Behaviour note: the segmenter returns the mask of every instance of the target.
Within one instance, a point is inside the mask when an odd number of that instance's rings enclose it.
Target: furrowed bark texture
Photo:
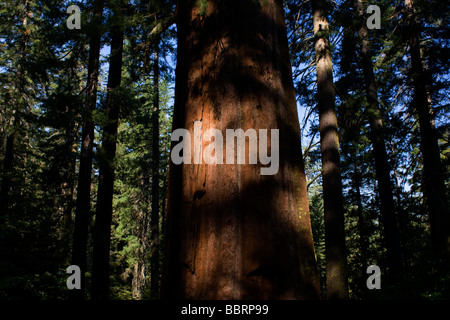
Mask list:
[[[342,184],[340,166],[340,161],[338,127],[335,105],[335,94],[333,81],[330,45],[328,37],[329,29],[326,8],[326,1],[320,0],[312,0],[312,6],[314,23],[316,72],[317,76],[319,124],[322,162],[325,238],[327,269],[327,299],[348,299],[348,283],[343,205]]]
[[[174,119],[173,129],[184,128],[193,132],[194,121],[201,121],[202,131],[214,128],[220,130],[225,138],[225,129],[279,129],[280,166],[276,175],[260,175],[260,164],[249,164],[247,150],[245,164],[186,164],[170,166],[166,251],[162,290],[162,298],[197,299],[310,299],[319,298],[319,285],[314,253],[300,140],[300,133],[281,1],[253,1],[231,0],[227,1],[186,1],[178,1],[178,57]],[[203,148],[209,143],[202,141]],[[224,147],[224,163],[226,152]]]

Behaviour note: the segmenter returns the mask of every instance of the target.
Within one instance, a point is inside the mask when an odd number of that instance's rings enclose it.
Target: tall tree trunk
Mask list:
[[[114,165],[116,150],[118,123],[120,108],[120,100],[117,96],[116,89],[120,86],[121,80],[123,43],[124,35],[120,21],[112,26],[111,35],[111,50],[106,102],[105,111],[107,115],[102,137],[102,147],[100,151],[99,162],[99,182],[97,200],[96,215],[94,229],[94,238],[92,278],[92,299],[107,299],[109,294],[109,276],[110,244],[111,228],[113,209],[113,201],[115,170]],[[114,14],[117,19],[118,14],[116,11]],[[115,8],[115,10],[120,10],[120,8]]]
[[[357,163],[354,163],[353,166],[353,178],[352,176],[353,187],[355,194],[355,200],[357,208],[358,226],[359,235],[360,239],[359,243],[360,245],[360,254],[361,260],[363,264],[367,262],[368,256],[368,246],[369,248],[368,235],[365,226],[365,222],[362,204],[361,185],[361,173],[359,172]],[[364,266],[364,273],[366,269]]]
[[[429,214],[432,243],[437,252],[441,253],[444,252],[450,253],[450,213],[446,196],[445,184],[442,166],[440,160],[440,153],[436,133],[432,125],[433,118],[430,112],[431,106],[429,105],[427,93],[428,78],[425,72],[420,50],[420,31],[416,18],[412,0],[405,0],[405,4],[410,38],[409,41],[409,47],[411,59],[411,70],[414,92],[414,108],[418,116],[419,122],[421,141],[421,150],[423,161],[423,178],[422,187],[425,201]]]
[[[195,124],[201,124],[201,132],[214,128],[225,137],[226,129],[278,129],[280,143],[272,136],[265,147],[273,148],[272,155],[279,152],[279,171],[273,175],[261,175],[262,164],[249,164],[248,156],[245,164],[225,164],[206,164],[202,158],[199,163],[170,164],[165,265],[161,294],[163,298],[194,299],[306,299],[319,298],[319,284],[312,238],[298,118],[283,13],[282,1],[231,0],[227,1],[190,1],[177,2],[178,57],[173,129],[184,128],[192,132]],[[217,142],[216,154],[221,147]],[[202,147],[207,144],[202,137]],[[247,151],[250,143],[245,143]]]
[[[329,29],[325,0],[312,0],[312,5],[314,25],[316,65],[318,96],[319,125],[321,149],[324,211],[325,239],[327,270],[327,299],[348,299],[348,292],[347,259],[346,254],[342,186],[340,166],[340,160],[338,128],[335,106],[335,94],[333,81],[330,45],[328,37]]]
[[[65,153],[63,165],[65,169],[66,173],[60,187],[61,189],[61,195],[60,200],[56,200],[61,209],[62,218],[60,231],[61,241],[60,245],[61,255],[65,257],[67,262],[70,262],[70,247],[67,246],[67,243],[71,243],[72,238],[73,220],[72,216],[74,207],[74,194],[76,171],[76,159],[73,155],[76,151],[76,147],[78,128],[75,121],[69,121],[64,131],[65,139],[64,149]],[[72,105],[68,102],[65,112],[65,116],[73,118]]]
[[[139,247],[138,258],[134,266],[133,272],[132,287],[132,298],[135,300],[142,300],[144,297],[144,293],[146,285],[145,266],[144,260],[145,258],[145,253],[146,247],[144,245]]]
[[[103,0],[95,0],[94,5],[93,17],[91,25],[93,26],[89,44],[88,75],[86,93],[86,97],[83,118],[82,139],[78,180],[75,217],[72,256],[72,264],[80,266],[81,274],[81,290],[71,290],[71,299],[83,299],[85,295],[85,288],[86,284],[85,277],[85,273],[87,270],[87,246],[90,215],[91,199],[91,181],[93,154],[94,134],[94,123],[92,113],[96,106],[97,94],[97,86],[99,70],[100,43],[101,35],[101,27],[103,12]]]
[[[67,168],[67,178],[64,187],[67,191],[64,206],[63,230],[65,240],[66,239],[65,247],[67,247],[67,243],[71,243],[73,232],[73,212],[75,208],[75,197],[74,199],[76,184],[76,179],[77,175],[76,170],[76,150],[78,145],[79,131],[79,124],[75,121],[76,115],[75,116],[76,104],[77,102],[72,103],[72,101],[67,104],[65,114],[70,120],[65,128],[65,136],[66,142],[65,147],[67,156],[67,160],[66,164]],[[69,69],[71,78],[76,78],[76,65]],[[70,261],[70,252],[67,256],[67,260]],[[76,91],[79,88],[73,87],[72,90]]]
[[[378,101],[376,84],[372,61],[368,28],[364,20],[358,31],[361,47],[360,53],[361,57],[361,64],[363,71],[365,82],[365,88],[368,105],[366,112],[368,116],[370,125],[370,137],[373,147],[373,154],[375,162],[375,168],[378,185],[378,191],[380,199],[380,209],[384,230],[384,237],[386,245],[388,262],[392,279],[398,279],[401,274],[402,268],[402,259],[399,233],[398,228],[390,176],[390,172],[383,131],[383,123]],[[362,17],[365,11],[364,6],[361,0],[356,0],[354,4],[358,14]]]
[[[26,82],[24,64],[26,60],[27,46],[30,36],[30,30],[27,26],[30,12],[30,3],[28,0],[24,0],[23,3],[24,10],[22,18],[22,33],[19,44],[19,57],[16,68],[17,74],[16,81],[14,85],[17,91],[17,103],[18,107],[14,106],[11,132],[7,133],[6,140],[5,153],[3,161],[3,173],[0,185],[0,217],[7,215],[10,199],[11,177],[13,168],[14,156],[14,147],[17,135],[17,127],[21,122],[20,117],[21,113],[25,110],[27,103],[25,100],[25,86]]]
[[[157,41],[155,45],[153,68],[153,102],[152,125],[152,178],[151,209],[150,228],[151,250],[151,257],[150,261],[151,273],[151,283],[150,281],[151,296],[154,300],[159,298],[160,267],[159,269],[160,260],[159,243],[160,239],[159,224],[160,199],[159,176],[160,155],[159,140],[159,58],[159,42]]]

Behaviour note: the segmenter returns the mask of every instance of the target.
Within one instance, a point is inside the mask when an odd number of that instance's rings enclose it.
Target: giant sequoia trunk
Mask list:
[[[162,289],[162,298],[201,299],[280,299],[287,298],[310,299],[319,297],[319,285],[314,253],[300,140],[300,133],[283,14],[282,1],[231,0],[227,1],[178,1],[178,58],[173,129],[184,128],[192,133],[195,125],[200,125],[202,134],[209,129],[216,129],[225,136],[226,129],[269,129],[279,129],[279,149],[275,138],[269,139],[267,147],[279,153],[279,171],[273,175],[261,175],[262,164],[249,164],[249,143],[245,143],[245,164],[225,164],[227,151],[223,150],[223,164],[194,163],[177,165],[172,162],[170,166],[166,257]],[[201,134],[197,141],[201,141],[202,149],[209,144]]]
[[[89,44],[88,75],[86,91],[86,98],[83,119],[82,139],[78,181],[73,243],[72,254],[72,264],[80,266],[81,272],[81,290],[71,290],[71,298],[79,299],[84,297],[85,283],[85,275],[87,264],[87,248],[88,234],[90,215],[90,199],[92,166],[93,156],[94,130],[95,125],[93,120],[92,113],[95,107],[97,98],[97,85],[99,70],[100,42],[101,35],[100,32],[103,10],[103,0],[97,0],[94,4],[94,11],[92,24],[94,25]]]
[[[369,33],[365,22],[362,18],[362,22],[358,31],[360,42],[360,48],[361,64],[364,76],[366,96],[368,104],[366,112],[368,116],[370,125],[370,137],[373,147],[373,155],[375,162],[375,168],[378,185],[378,191],[380,199],[380,211],[382,219],[384,232],[384,237],[390,271],[393,279],[398,278],[402,269],[402,260],[400,240],[394,204],[392,187],[390,179],[390,173],[383,131],[383,122],[377,96],[377,89],[371,55]],[[355,7],[359,15],[362,17],[365,11],[361,0],[355,0]]]
[[[325,239],[327,270],[327,299],[348,299],[347,261],[345,241],[343,203],[338,130],[338,126],[335,107],[335,94],[333,81],[330,45],[328,37],[329,29],[326,13],[326,2],[322,0],[312,0],[312,6],[314,23],[316,72],[317,76],[319,124],[322,163]]]
[[[122,26],[118,25],[113,25],[111,33],[111,52],[109,73],[108,80],[108,88],[105,111],[107,115],[106,123],[103,130],[102,145],[99,158],[99,181],[95,223],[94,230],[93,264],[92,293],[92,298],[97,299],[107,299],[109,290],[109,269],[110,247],[111,228],[113,205],[114,180],[115,176],[114,163],[116,151],[118,122],[120,109],[120,102],[115,91],[119,87],[121,82],[123,39],[123,33]]]
[[[428,100],[427,87],[427,76],[425,72],[421,56],[419,37],[420,32],[416,19],[413,5],[411,0],[405,0],[405,5],[407,12],[408,25],[410,32],[409,46],[411,58],[411,70],[414,92],[414,106],[419,122],[421,141],[421,149],[423,161],[423,180],[422,184],[424,195],[424,199],[429,213],[432,241],[434,246],[437,251],[450,253],[450,212],[447,199],[443,172],[440,160],[440,153],[436,133],[432,124],[433,118],[430,112],[431,107]]]

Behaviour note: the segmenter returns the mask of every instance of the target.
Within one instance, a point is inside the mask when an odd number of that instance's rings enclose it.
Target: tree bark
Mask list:
[[[353,178],[352,176],[353,187],[355,194],[355,200],[357,208],[356,210],[358,219],[358,228],[360,240],[359,242],[360,246],[360,254],[361,260],[363,264],[367,262],[369,245],[368,236],[365,225],[365,221],[363,209],[362,205],[361,184],[361,174],[359,171],[356,162],[353,166]],[[364,266],[364,273],[366,269]]]
[[[360,48],[361,64],[365,81],[365,85],[366,97],[368,104],[366,111],[370,125],[370,137],[373,147],[373,155],[375,162],[375,169],[378,185],[378,191],[380,199],[380,211],[382,219],[384,232],[384,239],[386,244],[387,256],[390,273],[392,279],[399,279],[402,269],[402,256],[399,233],[390,177],[390,172],[383,131],[383,123],[378,101],[376,84],[372,61],[368,28],[363,20],[360,26],[358,33],[360,41]],[[364,14],[364,6],[361,0],[355,0],[355,8],[361,18]]]
[[[177,2],[178,57],[173,129],[184,128],[192,133],[195,121],[201,121],[202,134],[209,129],[217,129],[225,136],[226,129],[279,129],[279,171],[274,175],[260,175],[261,164],[249,164],[248,156],[245,164],[219,164],[207,164],[203,161],[199,164],[170,164],[165,265],[161,290],[162,298],[193,299],[319,299],[319,284],[314,252],[300,139],[300,133],[283,12],[282,1],[231,0],[227,1],[190,1]],[[202,138],[202,148],[208,144]],[[269,140],[268,147],[277,142]]]
[[[325,239],[327,270],[327,299],[348,299],[348,282],[343,205],[342,184],[340,166],[340,160],[338,128],[335,106],[335,94],[333,81],[330,45],[328,37],[329,29],[326,13],[326,0],[312,0],[312,5],[314,24],[316,66],[318,97],[319,126],[321,149],[324,211]]]
[[[85,279],[85,273],[87,270],[87,247],[91,202],[91,181],[93,154],[94,134],[94,123],[92,115],[96,105],[97,95],[97,86],[99,70],[100,43],[101,35],[100,31],[103,13],[103,0],[97,0],[94,4],[94,8],[92,24],[93,28],[89,44],[88,74],[85,105],[83,119],[82,140],[78,180],[73,242],[72,255],[72,264],[80,266],[81,274],[81,290],[71,290],[71,298],[76,299],[84,299],[86,282]]]
[[[111,51],[105,111],[107,115],[107,122],[103,130],[102,143],[99,160],[99,181],[95,222],[94,229],[94,235],[92,286],[92,299],[107,299],[109,294],[109,274],[110,246],[111,228],[113,209],[114,182],[115,174],[114,163],[116,151],[117,135],[120,106],[120,101],[117,96],[116,89],[120,86],[121,80],[123,43],[124,35],[122,27],[119,22],[112,26],[111,35]],[[117,16],[117,12],[113,15]]]
[[[428,100],[427,88],[428,84],[428,78],[424,69],[420,49],[420,43],[419,39],[420,33],[413,5],[411,0],[405,0],[406,12],[410,37],[409,40],[409,48],[411,59],[411,70],[414,92],[414,108],[419,120],[420,133],[421,139],[421,150],[423,161],[423,170],[422,187],[424,195],[424,200],[428,209],[431,233],[431,238],[433,246],[439,254],[446,252],[448,256],[450,252],[450,212],[446,195],[445,184],[443,170],[440,159],[440,152],[436,133],[433,127],[433,117],[430,113],[431,107]]]

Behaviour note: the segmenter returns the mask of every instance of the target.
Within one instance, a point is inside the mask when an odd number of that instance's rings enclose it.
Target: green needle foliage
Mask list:
[[[413,1],[415,28],[411,28],[411,16],[404,1],[373,0],[363,3],[380,6],[381,29],[369,29],[370,54],[376,86],[376,93],[388,166],[388,183],[391,187],[401,253],[401,275],[396,282],[389,278],[391,270],[382,213],[370,123],[374,110],[367,99],[359,29],[371,14],[358,15],[354,7],[354,0],[326,1],[330,29],[315,34],[329,38],[333,68],[343,193],[348,272],[348,288],[350,299],[450,299],[449,253],[438,250],[432,240],[429,195],[425,192],[429,169],[424,161],[423,134],[417,106],[417,75],[423,76],[431,125],[442,169],[442,178],[447,198],[442,199],[443,207],[449,209],[450,177],[449,38],[448,4],[444,1],[417,0]],[[0,299],[69,299],[66,268],[71,264],[82,130],[84,115],[93,1],[19,0],[3,0],[0,7]],[[122,82],[113,94],[120,107],[116,154],[111,164],[114,169],[114,187],[111,232],[109,283],[110,299],[154,299],[159,294],[149,291],[152,277],[160,278],[163,264],[173,109],[175,92],[176,36],[175,9],[175,1],[118,1],[105,1],[101,26],[101,53],[97,100],[93,113],[95,133],[87,249],[86,298],[90,298],[93,251],[93,241],[103,130],[111,120],[105,111],[112,25],[118,25],[113,11],[120,10],[124,32]],[[326,298],[327,280],[323,190],[314,48],[313,18],[309,1],[289,0],[283,2],[300,125],[312,229],[322,297]],[[154,152],[152,142],[155,87],[159,93],[159,238],[159,268],[151,268],[152,244],[151,237],[152,184]],[[381,268],[382,290],[368,290],[366,268],[376,264]],[[81,29],[68,30],[66,9],[72,3],[81,9]],[[208,10],[224,1],[196,0],[200,23],[209,23]],[[418,40],[422,70],[413,69],[411,50],[412,31]],[[154,63],[159,65],[159,82],[154,81]],[[227,41],[227,34],[213,42],[219,47]],[[249,0],[254,8],[269,2]],[[153,60],[156,45],[159,53],[158,61]],[[236,8],[246,8],[243,1]]]

